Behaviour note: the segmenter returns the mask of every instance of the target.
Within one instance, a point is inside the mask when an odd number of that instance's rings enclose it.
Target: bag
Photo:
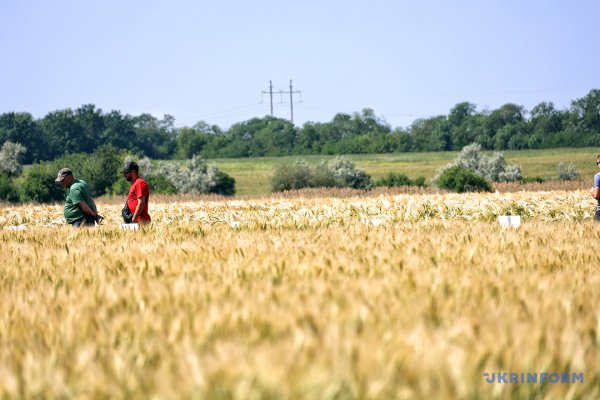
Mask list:
[[[135,215],[129,209],[127,201],[126,201],[124,206],[122,209],[122,216],[125,223],[131,223],[133,219],[133,215]]]

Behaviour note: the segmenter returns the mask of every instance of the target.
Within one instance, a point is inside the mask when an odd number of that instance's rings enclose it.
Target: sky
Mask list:
[[[594,0],[446,0],[293,1],[281,0],[230,1],[74,0],[0,0],[0,112],[29,112],[37,119],[53,111],[93,104],[105,112],[116,110],[132,115],[149,113],[160,119],[166,114],[174,116],[176,127],[191,126],[201,120],[226,129],[235,123],[270,114],[269,80],[274,88],[273,104],[275,117],[290,119],[290,95],[278,93],[288,91],[292,79],[293,96],[294,122],[298,127],[307,122],[328,122],[338,113],[354,113],[368,107],[393,127],[407,127],[417,119],[447,114],[456,103],[468,101],[476,105],[478,111],[494,109],[513,102],[530,110],[542,101],[553,102],[558,109],[568,108],[573,100],[583,97],[592,89],[600,89],[600,1]]]

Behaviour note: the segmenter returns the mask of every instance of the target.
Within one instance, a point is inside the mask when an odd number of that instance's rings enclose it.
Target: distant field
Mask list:
[[[508,151],[503,152],[507,162],[521,165],[523,176],[528,177],[540,176],[551,179],[557,175],[557,163],[562,162],[566,163],[573,162],[582,175],[582,179],[591,179],[596,170],[594,159],[599,149],[591,148],[565,148],[561,149]],[[406,153],[384,154],[352,155],[347,156],[359,166],[367,171],[373,178],[377,179],[390,172],[404,173],[412,179],[423,175],[429,183],[437,170],[453,160],[458,152],[430,152],[428,153]],[[304,158],[310,163],[316,164],[323,159],[330,159],[334,156],[322,156],[318,156],[250,158],[246,159],[216,159],[208,161],[215,162],[222,170],[236,178],[237,195],[254,195],[267,194],[269,190],[269,180],[277,165],[291,161],[297,158]]]

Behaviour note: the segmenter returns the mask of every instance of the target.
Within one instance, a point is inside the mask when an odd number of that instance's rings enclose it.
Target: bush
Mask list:
[[[489,181],[508,182],[521,181],[522,177],[520,167],[516,165],[508,165],[503,157],[502,153],[495,153],[490,156],[483,154],[481,150],[481,145],[474,143],[464,147],[459,154],[456,159],[451,165],[457,165],[472,170]]]
[[[312,186],[313,182],[311,182],[312,176],[310,167],[306,161],[301,159],[296,159],[290,164],[283,163],[277,166],[271,181],[271,190],[274,192],[278,192],[288,190],[292,190],[304,188]]]
[[[376,182],[375,186],[384,186],[388,187],[403,186],[417,186],[421,187],[425,185],[425,177],[419,177],[412,181],[407,175],[390,172],[385,176]]]
[[[414,180],[413,181],[413,186],[424,187],[425,185],[425,177],[421,176],[419,177],[418,177]]]
[[[108,192],[113,184],[118,180],[123,178],[121,172],[122,166],[121,164],[122,154],[121,150],[109,145],[98,147],[81,167],[81,175],[84,180],[87,178],[86,182],[90,185],[92,196],[100,196]]]
[[[41,203],[61,201],[65,199],[65,192],[64,188],[55,182],[56,176],[59,169],[56,168],[54,163],[44,162],[32,166],[22,178],[19,192],[21,201],[26,202],[32,201]]]
[[[186,162],[186,169],[171,169],[170,177],[167,173],[167,177],[173,182],[179,193],[185,193],[206,194],[210,193],[228,195],[232,195],[235,191],[235,180],[231,177],[218,169],[216,165],[208,165],[200,156],[194,155],[191,159]],[[225,181],[228,179],[234,185],[230,188]]]
[[[577,170],[575,164],[570,163],[566,166],[562,162],[557,165],[558,175],[558,180],[569,181],[576,180],[580,177],[580,173]]]
[[[507,165],[503,171],[498,174],[497,182],[519,182],[523,180],[521,172],[520,167],[516,165]]]
[[[159,183],[159,177],[164,178],[163,184],[168,185],[169,180],[174,186],[177,193],[210,194],[233,195],[235,192],[235,179],[219,169],[215,164],[209,165],[199,156],[195,155],[186,162],[185,168],[180,168],[172,162],[160,162],[156,168],[152,166],[149,159],[140,160],[140,169],[144,164],[148,171],[147,175],[154,178]]]
[[[11,202],[19,202],[19,194],[10,178],[4,175],[0,175],[0,201]]]
[[[369,175],[364,170],[357,168],[353,162],[344,157],[336,157],[328,163],[327,167],[333,174],[337,187],[345,187],[367,190],[372,189],[373,183]]]
[[[481,192],[479,191],[491,192],[491,187],[489,182],[484,178],[470,169],[458,165],[454,165],[444,169],[436,178],[435,183],[437,187],[458,193],[469,192]]]
[[[277,167],[274,174],[271,179],[271,187],[272,191],[280,191],[307,188],[308,187],[333,187],[361,189],[367,190],[372,188],[373,183],[369,175],[363,170],[358,168],[349,160],[344,157],[337,157],[330,161],[322,161],[316,166],[311,168],[305,160],[299,159],[295,161],[290,165],[283,164]]]
[[[235,179],[221,170],[217,172],[216,182],[217,181],[216,185],[211,189],[211,193],[219,194],[227,196],[233,196],[235,193]]]
[[[167,178],[167,177],[159,175],[151,175],[144,177],[153,194],[177,194],[177,189],[172,181]],[[129,187],[129,182],[126,181]]]
[[[310,172],[311,174],[309,187],[324,188],[330,187],[334,187],[338,186],[336,179],[332,170],[328,168],[328,162],[324,160],[317,165],[312,168]]]

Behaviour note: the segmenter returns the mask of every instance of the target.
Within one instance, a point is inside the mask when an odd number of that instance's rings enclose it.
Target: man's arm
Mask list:
[[[591,194],[594,199],[600,199],[600,187],[596,186],[594,186],[591,190]]]
[[[94,211],[83,201],[82,200],[79,204],[79,206],[84,213],[85,214],[97,220],[100,216],[101,217],[98,213]]]
[[[98,210],[97,206],[93,198],[91,200],[93,207],[93,209],[96,213],[96,221],[99,223],[101,223],[99,222],[105,218],[100,214],[99,214],[97,210]]]
[[[132,219],[132,222],[139,222],[137,221],[143,210],[146,203],[146,197],[139,197],[138,199],[138,203]]]

